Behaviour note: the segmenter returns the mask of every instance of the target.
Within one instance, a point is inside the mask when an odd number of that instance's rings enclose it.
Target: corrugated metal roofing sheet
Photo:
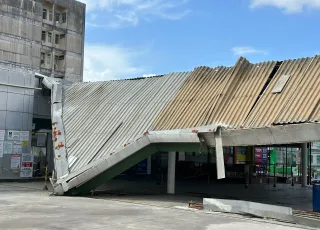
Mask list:
[[[312,58],[304,58],[279,62],[273,61],[254,64],[250,64],[245,58],[240,58],[234,67],[200,67],[189,73],[175,73],[152,78],[91,83],[78,83],[64,88],[63,117],[66,135],[67,155],[73,159],[72,171],[100,158],[142,135],[146,130],[163,130],[180,129],[219,124],[232,129],[247,128],[257,128],[280,124],[320,121],[320,56]],[[272,92],[277,84],[277,93]],[[279,80],[285,80],[279,84]],[[287,75],[284,79],[283,75]]]
[[[300,123],[309,121],[313,110],[315,109],[320,97],[319,90],[319,57],[315,57],[313,58],[304,58],[293,60],[287,60],[283,62],[268,86],[266,90],[262,95],[246,121],[244,127],[249,128],[262,127],[269,126],[273,124]],[[290,75],[289,79],[281,93],[271,93],[274,87],[283,75]]]
[[[66,143],[68,156],[78,158],[71,167],[71,171],[78,169],[92,161],[98,159],[142,135],[146,131],[150,129],[152,124],[160,112],[175,95],[179,90],[184,81],[188,78],[189,73],[173,73],[162,77],[158,77],[135,80],[127,80],[92,83],[81,83],[64,87],[63,118],[66,135]]]
[[[235,66],[231,68],[223,67],[212,68],[204,67],[199,67],[192,72],[189,78],[184,84],[181,90],[174,99],[163,112],[155,125],[155,130],[178,129],[214,124],[223,124],[231,128],[236,128],[242,125],[253,106],[275,66],[277,62],[269,62],[254,64],[250,64],[245,58],[240,58]]]

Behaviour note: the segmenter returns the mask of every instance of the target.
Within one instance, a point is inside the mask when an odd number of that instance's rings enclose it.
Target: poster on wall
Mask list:
[[[22,154],[22,142],[18,141],[14,141],[13,146],[13,154]]]
[[[8,131],[8,135],[7,139],[9,140],[13,140],[18,141],[20,140],[20,132],[18,131],[10,130]]]
[[[33,162],[34,158],[33,153],[23,153],[21,157],[22,157],[22,160],[20,161],[25,162]]]
[[[21,164],[20,177],[23,178],[31,178],[33,175],[33,153],[23,153],[22,155]]]
[[[5,139],[5,130],[0,130],[0,141],[4,141]]]
[[[20,131],[20,141],[29,141],[29,131]]]
[[[4,142],[2,141],[0,141],[0,158],[3,157],[4,149]]]
[[[13,142],[9,141],[5,141],[4,144],[4,154],[12,154],[13,152]]]
[[[11,169],[16,170],[20,169],[21,168],[20,164],[21,160],[21,155],[20,155],[15,154],[11,156]]]
[[[237,151],[236,158],[236,163],[239,164],[245,164],[247,160],[247,154],[246,147],[237,147],[236,150]]]
[[[37,147],[42,147],[46,145],[46,136],[48,136],[44,133],[38,133],[37,136]]]

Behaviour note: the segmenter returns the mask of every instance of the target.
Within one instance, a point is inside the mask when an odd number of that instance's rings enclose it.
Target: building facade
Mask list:
[[[42,87],[42,78],[36,78],[37,73],[52,77],[59,81],[68,82],[81,82],[83,78],[83,64],[85,24],[85,4],[72,0],[0,0],[0,94],[1,98],[0,107],[0,179],[9,179],[28,178],[36,176],[43,176],[47,164],[51,172],[53,166],[51,124],[51,92]]]
[[[29,69],[51,77],[61,78],[74,82],[81,82],[83,78],[83,64],[85,24],[85,4],[72,0],[0,0],[0,64],[5,64],[21,68]]]

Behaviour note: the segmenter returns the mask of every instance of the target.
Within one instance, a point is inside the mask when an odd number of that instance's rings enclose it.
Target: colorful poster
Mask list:
[[[20,164],[21,160],[21,155],[20,155],[15,154],[11,156],[11,169],[16,170],[20,169],[21,168]]]
[[[0,141],[0,158],[3,157],[4,149],[4,142],[2,141]]]
[[[237,147],[236,150],[237,151],[236,156],[236,164],[245,164],[247,160],[247,154],[246,147]]]
[[[18,131],[10,130],[8,131],[8,135],[7,139],[9,140],[13,140],[18,141],[20,140],[20,132]]]
[[[22,142],[18,141],[14,141],[13,146],[13,154],[22,154]]]
[[[5,130],[0,130],[0,141],[4,141],[5,139]]]
[[[23,178],[31,178],[33,175],[33,153],[23,153],[22,156],[21,162],[21,166],[20,177]]]
[[[20,131],[20,141],[29,141],[29,131]]]
[[[5,141],[4,144],[4,154],[12,154],[13,152],[13,142],[9,141]]]

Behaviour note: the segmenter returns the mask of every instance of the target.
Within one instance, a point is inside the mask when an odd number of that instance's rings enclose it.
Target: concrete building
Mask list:
[[[0,0],[0,94],[1,98],[0,109],[0,179],[14,179],[44,174],[46,162],[49,162],[50,172],[53,166],[52,153],[50,91],[42,88],[42,79],[35,76],[42,74],[56,79],[60,82],[81,82],[83,78],[83,64],[85,24],[85,4],[71,0]]]
[[[51,77],[61,78],[74,82],[80,82],[83,78],[83,63],[84,45],[85,23],[85,4],[72,0],[0,0],[0,64],[8,64],[17,68],[24,68],[44,74]]]

